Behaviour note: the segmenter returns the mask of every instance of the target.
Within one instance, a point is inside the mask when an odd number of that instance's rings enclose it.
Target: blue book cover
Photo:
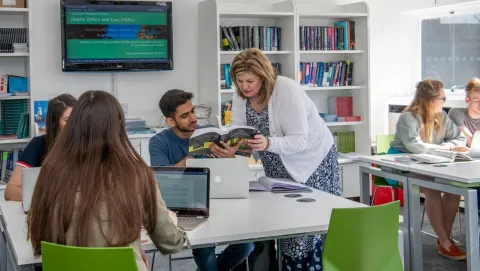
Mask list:
[[[46,133],[46,118],[48,105],[48,101],[34,101],[34,120],[36,124],[37,122],[39,129],[40,134]]]

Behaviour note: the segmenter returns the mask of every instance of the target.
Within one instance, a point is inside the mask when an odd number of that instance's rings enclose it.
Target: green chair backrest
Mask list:
[[[323,255],[323,271],[348,271],[352,270],[359,271],[399,271],[403,269],[400,253],[398,247],[399,213],[399,201],[377,206],[361,208],[332,209],[332,212]]]
[[[390,146],[391,140],[392,142],[394,138],[394,134],[390,134],[388,135],[377,135],[376,137],[377,155],[383,155],[387,153]],[[385,178],[378,176],[374,176],[373,184],[376,186],[392,186],[386,182]]]
[[[60,245],[46,242],[41,242],[42,258],[42,270],[47,271],[103,271],[107,270],[124,271],[138,271],[133,248],[129,247],[110,247],[106,248],[90,247],[76,247]]]
[[[389,134],[391,135],[377,135],[376,138],[376,142],[377,154],[386,154],[390,146],[391,140],[392,142],[394,138],[394,134]]]

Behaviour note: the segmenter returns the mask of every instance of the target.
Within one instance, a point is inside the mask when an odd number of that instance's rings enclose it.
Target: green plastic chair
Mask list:
[[[386,154],[389,148],[390,148],[390,144],[393,140],[394,138],[394,134],[390,134],[388,135],[377,135],[376,138],[377,154]]]
[[[398,246],[399,214],[399,201],[377,206],[358,208],[333,209],[332,212],[323,255],[323,270],[328,271],[398,271],[404,270]]]
[[[55,244],[41,241],[42,259],[42,270],[47,271],[103,271],[107,270],[124,271],[138,271],[133,248],[129,247],[110,247],[106,248],[88,247],[75,247]]]

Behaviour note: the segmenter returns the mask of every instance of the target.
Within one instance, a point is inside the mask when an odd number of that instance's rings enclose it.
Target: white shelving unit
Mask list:
[[[332,26],[336,21],[349,20],[355,22],[355,50],[311,51],[303,51],[298,49],[298,62],[329,62],[350,60],[353,64],[353,78],[351,86],[326,87],[315,87],[303,86],[306,92],[316,105],[319,113],[328,113],[328,98],[334,96],[353,96],[353,115],[361,116],[361,121],[351,122],[326,122],[327,126],[332,132],[339,131],[355,131],[355,153],[370,154],[371,144],[369,106],[370,97],[369,78],[369,72],[368,15],[366,3],[359,3],[341,6],[327,6],[316,1],[297,3],[297,11],[298,17],[297,21],[298,27],[303,26]],[[343,197],[358,197],[360,192],[358,168],[360,163],[347,159],[339,159],[342,193]],[[300,41],[296,47],[300,48]]]
[[[299,70],[300,62],[329,62],[350,60],[353,64],[353,76],[352,85],[333,87],[315,87],[303,86],[303,88],[315,104],[320,113],[328,113],[327,97],[336,96],[353,96],[353,115],[361,116],[361,121],[353,122],[326,123],[332,132],[339,131],[355,131],[356,153],[370,154],[370,134],[369,97],[370,93],[369,78],[368,10],[365,3],[357,3],[348,5],[336,6],[327,5],[321,1],[315,0],[308,2],[297,3],[293,0],[248,2],[237,0],[204,0],[199,3],[199,54],[199,90],[201,102],[212,104],[212,123],[217,123],[216,117],[221,111],[221,105],[224,101],[231,100],[234,93],[232,89],[220,89],[221,64],[231,63],[238,51],[221,51],[220,44],[220,26],[278,26],[282,28],[281,37],[281,51],[266,51],[265,53],[271,62],[280,62],[282,75],[299,81]],[[335,21],[348,20],[355,21],[355,38],[356,50],[320,51],[301,51],[299,41],[299,26],[333,26]],[[358,164],[348,159],[339,159],[340,163],[344,196],[350,197],[359,195]]]
[[[0,74],[8,74],[28,77],[30,83],[30,60],[29,53],[0,53]],[[29,21],[30,12],[28,8],[25,8],[2,7],[0,10],[0,28],[25,28],[30,29],[30,19]],[[7,150],[23,148],[30,140],[33,135],[33,117],[32,113],[33,102],[30,95],[26,96],[18,96],[0,97],[0,101],[5,100],[29,100],[30,123],[29,130],[30,134],[29,138],[6,140],[0,140],[0,150]],[[32,90],[31,85],[29,87],[30,93]],[[28,0],[27,2],[27,7],[28,7]]]
[[[236,2],[216,0],[204,0],[199,3],[199,33],[202,33],[199,38],[199,73],[200,99],[201,101],[212,105],[211,119],[211,123],[217,123],[216,116],[220,114],[221,110],[221,104],[225,101],[231,100],[234,93],[232,89],[221,89],[220,80],[220,64],[231,63],[239,51],[222,51],[220,47],[220,26],[276,26],[281,27],[280,51],[264,51],[271,62],[280,62],[282,75],[295,79],[297,74],[296,62],[296,13],[294,1],[288,0],[274,3],[270,3],[263,1],[242,1]]]

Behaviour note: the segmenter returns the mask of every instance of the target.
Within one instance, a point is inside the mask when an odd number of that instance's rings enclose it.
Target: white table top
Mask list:
[[[394,155],[379,155],[365,156],[361,156],[359,157],[360,161],[366,162],[367,163],[374,164],[400,170],[408,171],[410,165],[406,163],[395,161],[395,157],[404,156],[409,156],[406,154],[398,154]]]
[[[306,203],[298,202],[296,198],[288,198],[281,194],[276,194],[265,192],[251,192],[249,199],[239,200],[219,199],[211,201],[211,211],[209,219],[195,230],[188,233],[190,246],[227,242],[231,240],[245,240],[276,236],[321,232],[327,232],[332,208],[346,208],[365,207],[365,205],[326,193],[319,191],[315,191],[311,193],[305,193],[303,198],[315,198],[315,202]]]
[[[282,194],[275,194],[267,192],[251,192],[249,199],[211,199],[210,218],[203,224],[194,230],[187,233],[189,240],[189,246],[199,246],[220,243],[255,239],[259,238],[319,232],[327,232],[332,208],[344,208],[365,207],[365,205],[339,197],[319,191],[315,191],[311,193],[305,193],[304,197],[314,198],[317,202],[305,203],[296,202],[296,198],[287,198]],[[17,265],[41,263],[41,258],[35,259],[30,242],[26,241],[27,226],[25,220],[26,216],[23,211],[20,202],[6,202],[1,194],[0,209],[6,224],[6,231],[13,248],[13,252],[17,259]],[[141,246],[146,250],[154,249],[153,243],[149,242]]]
[[[395,169],[402,170],[433,177],[441,178],[462,183],[480,183],[480,160],[475,158],[475,161],[447,163],[444,163],[445,166],[440,166],[432,164],[420,163],[412,163],[396,162],[394,157],[403,156],[408,156],[408,154],[396,154],[394,155],[388,155],[366,156],[361,157],[360,160],[369,163],[392,168]]]

